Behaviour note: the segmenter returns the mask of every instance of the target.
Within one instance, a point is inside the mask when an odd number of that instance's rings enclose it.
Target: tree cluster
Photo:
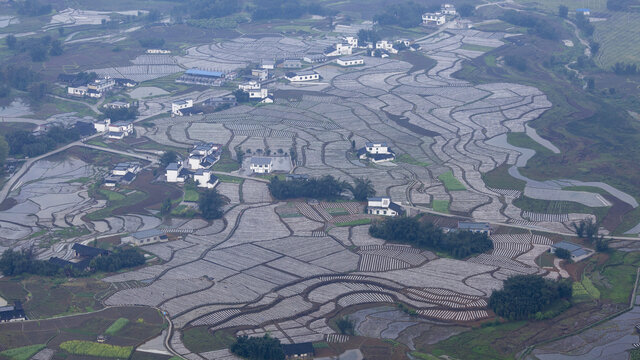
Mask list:
[[[11,88],[23,91],[29,91],[32,86],[39,80],[38,74],[34,72],[27,67],[10,64],[3,68],[0,68],[0,98],[8,97],[11,93]]]
[[[227,204],[227,200],[215,189],[207,189],[199,195],[198,206],[203,218],[210,220],[217,219],[221,218],[224,213],[222,207]]]
[[[232,353],[246,359],[253,360],[284,360],[285,356],[279,340],[268,335],[264,335],[263,337],[252,337],[250,338],[244,335],[237,338],[233,344],[229,348]]]
[[[327,16],[333,14],[333,12],[325,8],[316,2],[312,1],[292,0],[264,0],[255,2],[253,7],[249,9],[252,15],[253,20],[287,19],[296,19],[308,14]]]
[[[519,26],[526,27],[529,33],[545,39],[554,40],[558,39],[558,32],[552,24],[548,21],[538,17],[513,10],[509,10],[498,18],[503,21]]]
[[[295,179],[287,181],[282,181],[276,177],[272,178],[268,186],[271,193],[274,198],[281,200],[296,198],[307,198],[333,200],[339,198],[344,190],[348,189],[348,184],[339,181],[329,174],[320,178],[312,178],[307,180],[301,179]]]
[[[65,144],[81,139],[82,133],[77,124],[70,128],[65,128],[61,126],[52,127],[46,134],[35,136],[30,131],[21,130],[10,133],[5,136],[6,140],[9,145],[9,154],[14,155],[23,155],[31,157],[45,153],[54,149],[60,144]]]
[[[145,263],[144,255],[137,251],[136,249],[131,248],[124,250],[113,252],[106,256],[95,257],[90,263],[90,267],[92,271],[113,272],[117,271],[121,269],[139,266]]]
[[[359,45],[363,45],[369,43],[375,44],[376,42],[381,40],[382,39],[380,35],[377,31],[373,30],[368,30],[362,29],[357,33],[358,41]]]
[[[340,318],[336,322],[336,326],[337,326],[340,333],[346,335],[355,335],[355,327],[353,319],[352,321],[348,316]]]
[[[571,253],[569,250],[562,248],[558,248],[555,250],[555,254],[557,258],[568,260],[571,258]]]
[[[139,115],[138,108],[134,106],[127,108],[110,108],[106,107],[101,109],[103,113],[102,118],[109,118],[112,122],[133,120]]]
[[[489,307],[498,315],[511,320],[516,320],[531,319],[538,313],[543,311],[557,300],[564,299],[571,299],[572,293],[572,287],[570,282],[564,281],[554,281],[542,278],[536,275],[517,275],[506,280],[502,290],[494,290],[489,300]]]
[[[238,0],[183,0],[181,5],[175,7],[172,11],[172,17],[180,19],[184,17],[188,17],[194,19],[211,19],[223,17],[234,14],[242,9]]]
[[[560,5],[559,7],[558,5],[558,16],[565,19],[568,17],[568,7],[564,5]]]
[[[640,6],[640,1],[636,0],[607,0],[606,6],[608,10],[613,11],[638,11],[638,7]]]
[[[162,38],[152,37],[148,38],[144,38],[138,40],[142,48],[153,48],[157,49],[158,48],[162,48],[166,41]]]
[[[452,231],[445,233],[431,222],[422,221],[417,217],[394,217],[373,223],[369,229],[369,234],[374,237],[383,239],[389,241],[407,244],[417,247],[445,253],[458,259],[485,252],[493,249],[493,243],[486,234],[467,231]]]
[[[4,165],[7,157],[9,153],[9,146],[4,136],[0,134],[0,174],[2,174]]]
[[[52,4],[42,3],[37,0],[26,0],[24,1],[17,1],[13,2],[14,5],[17,11],[20,15],[32,16],[36,16],[45,15],[51,13],[52,9]]]
[[[89,264],[89,270],[71,268],[71,267],[64,268],[49,261],[36,259],[32,251],[30,250],[15,251],[11,249],[6,249],[0,258],[0,271],[6,276],[15,276],[23,274],[29,274],[43,276],[66,276],[79,277],[89,275],[97,271],[114,272],[124,268],[139,266],[145,263],[144,255],[139,252],[135,249],[129,249],[113,252],[108,255],[94,258]]]
[[[612,68],[613,72],[618,75],[635,75],[639,73],[640,73],[640,68],[635,64],[626,64],[622,62],[617,62]]]
[[[577,223],[574,222],[572,225],[574,229],[577,236],[586,240],[588,243],[593,244],[595,243],[596,251],[601,252],[606,252],[609,248],[609,240],[604,238],[604,235],[598,235],[598,231],[600,224],[592,218],[588,218],[582,220]]]
[[[515,55],[505,55],[504,58],[505,64],[518,70],[523,72],[526,71],[527,67],[527,63],[525,59],[523,57]]]
[[[161,167],[166,167],[171,163],[177,162],[178,158],[178,154],[174,151],[170,150],[163,152],[163,153],[160,158],[160,163]]]
[[[62,42],[58,39],[54,39],[49,35],[39,38],[32,38],[28,37],[20,40],[10,33],[5,39],[7,47],[11,50],[23,53],[28,53],[32,61],[37,62],[42,62],[47,60],[48,56],[58,56],[63,53]]]
[[[582,12],[576,12],[576,19],[575,17],[576,26],[587,36],[592,36],[595,30],[594,26],[589,20]]]
[[[233,93],[238,103],[246,103],[250,101],[250,98],[248,93],[240,89],[238,89],[233,92]]]
[[[375,15],[373,19],[376,22],[381,25],[395,25],[407,28],[415,27],[422,23],[422,14],[428,9],[420,4],[410,1],[409,2],[399,3],[394,3],[386,7],[383,13]]]
[[[353,186],[349,186],[349,190],[351,191],[353,195],[355,200],[360,201],[366,201],[366,199],[375,195],[375,190],[372,183],[369,179],[363,178],[356,178]]]
[[[475,13],[475,8],[473,5],[466,3],[468,4],[462,4],[461,6],[457,7],[457,11],[460,16],[463,17],[469,17],[474,15]]]

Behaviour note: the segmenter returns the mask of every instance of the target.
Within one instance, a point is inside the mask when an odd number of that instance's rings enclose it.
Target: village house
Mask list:
[[[221,106],[225,106],[225,105],[230,107],[235,106],[237,105],[237,101],[234,95],[228,95],[227,96],[215,97],[210,98],[204,101],[202,105],[208,106],[212,106],[216,108]]]
[[[588,17],[590,16],[590,9],[588,8],[578,8],[577,10],[576,8],[576,13],[581,13],[583,16]]]
[[[121,183],[128,184],[132,182],[141,168],[140,164],[136,162],[122,162],[115,165],[111,170],[111,174],[104,179],[104,185],[108,187],[114,187]]]
[[[303,57],[303,61],[314,64],[318,63],[322,63],[327,61],[327,57],[323,54],[308,54]]]
[[[126,237],[122,238],[121,242],[124,244],[129,244],[134,246],[138,246],[151,244],[159,242],[163,242],[168,241],[167,235],[162,231],[155,229],[146,230],[133,233]]]
[[[354,56],[350,57],[345,57],[337,59],[336,62],[338,65],[346,67],[351,66],[365,65],[364,64],[364,60],[362,57],[358,56]]]
[[[70,86],[67,88],[67,92],[69,95],[78,96],[82,97],[87,96],[88,91],[88,87],[86,86],[80,86],[74,87]]]
[[[292,82],[300,82],[318,80],[320,77],[318,73],[312,70],[306,70],[308,71],[294,72],[289,72],[285,74],[286,79]]]
[[[422,16],[423,24],[426,25],[434,25],[434,24],[439,26],[445,24],[446,22],[446,18],[444,14],[440,12],[436,12],[434,13],[424,13]]]
[[[271,173],[273,165],[273,160],[269,157],[251,157],[250,162],[250,170],[254,173],[264,174],[265,173]]]
[[[119,122],[112,123],[108,125],[108,132],[107,137],[110,139],[121,139],[132,134],[134,130],[133,123],[124,121],[117,121]]]
[[[177,182],[184,183],[188,176],[188,172],[183,166],[181,161],[177,162],[168,164],[166,168],[166,181],[172,183],[179,183]]]
[[[172,116],[183,116],[189,114],[188,108],[189,109],[193,108],[193,100],[191,99],[183,99],[185,100],[180,100],[172,103],[172,108],[171,112]]]
[[[213,175],[209,169],[197,169],[193,174],[193,178],[197,185],[199,187],[211,189],[214,188],[218,184],[219,180],[215,175]]]
[[[260,88],[262,89],[249,90],[247,91],[250,99],[264,99],[268,97],[269,93],[268,94],[268,89],[264,88]]]
[[[563,241],[553,244],[549,250],[549,252],[554,253],[559,249],[564,249],[568,251],[571,255],[571,259],[575,261],[582,258],[586,257],[592,253],[592,251],[586,249],[574,243],[567,241]]]
[[[310,360],[314,359],[315,354],[315,350],[311,342],[303,342],[305,343],[282,344],[282,349],[286,360]]]
[[[343,40],[353,48],[357,48],[358,46],[358,37],[348,36],[343,38]]]
[[[114,78],[113,80],[115,81],[117,86],[126,87],[130,88],[133,87],[137,86],[139,84],[135,81],[130,79],[124,78]]]
[[[283,68],[288,69],[297,69],[302,68],[303,65],[301,61],[297,59],[286,59],[288,60],[284,60],[280,66]]]
[[[131,104],[129,102],[115,101],[113,102],[111,102],[104,105],[105,108],[114,109],[126,109],[130,108]]]
[[[346,55],[351,55],[353,51],[353,46],[347,42],[343,42],[341,43],[337,43],[334,45],[326,49],[324,53],[326,56],[330,57]]]
[[[261,89],[261,85],[260,82],[254,81],[249,81],[239,84],[238,87],[239,89],[244,91],[257,90]]]
[[[484,233],[488,235],[492,234],[491,233],[491,227],[489,223],[483,222],[458,222],[458,228],[456,228],[460,231],[470,231],[476,233]]]
[[[390,198],[386,197],[372,197],[367,199],[368,202],[367,207],[367,213],[373,215],[391,216],[391,217],[405,214],[405,210],[398,204],[393,202]]]
[[[452,4],[443,4],[442,3],[440,12],[445,15],[455,16],[457,13],[455,6]]]
[[[260,67],[263,69],[272,70],[275,68],[275,61],[273,60],[267,59],[263,59],[262,61],[261,59],[261,63]]]
[[[199,143],[201,144],[196,144],[190,153],[187,163],[190,169],[195,170],[211,167],[215,162],[217,162],[222,151],[222,145],[218,144],[210,143]]]
[[[269,78],[269,74],[268,70],[264,69],[252,69],[251,74],[251,75],[255,77],[260,81],[264,81],[268,79]]]
[[[103,77],[105,78],[97,79],[95,80],[87,85],[87,86],[89,90],[93,90],[101,95],[111,90],[115,85],[115,80],[109,77]]]
[[[171,54],[171,52],[170,50],[160,49],[147,49],[146,52],[148,54]]]
[[[189,69],[181,76],[174,81],[181,83],[200,85],[209,86],[221,86],[225,84],[225,78],[231,76],[231,74],[224,75],[225,73],[218,71],[210,71],[197,69]]]
[[[393,42],[385,40],[381,40],[376,42],[375,47],[377,49],[379,49],[387,52],[393,54],[397,54],[398,50],[393,47]]]
[[[0,323],[21,321],[28,320],[20,301],[15,301],[13,305],[7,305],[0,307]]]
[[[99,121],[94,122],[93,125],[96,132],[103,132],[107,131],[111,121],[109,118],[106,118],[106,119]]]
[[[372,163],[377,163],[395,160],[395,154],[388,146],[386,142],[381,142],[377,143],[371,142],[367,142],[364,147],[358,150],[357,155],[361,160],[369,159]]]

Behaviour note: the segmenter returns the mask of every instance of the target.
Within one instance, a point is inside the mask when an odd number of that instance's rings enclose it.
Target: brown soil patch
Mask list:
[[[563,265],[564,269],[566,270],[574,281],[581,281],[582,275],[584,271],[584,270],[588,264],[586,261],[582,261],[578,263],[564,264]]]
[[[11,198],[7,198],[1,203],[0,204],[0,211],[5,211],[10,209],[17,204],[17,202],[14,198],[10,197]]]
[[[611,195],[606,194],[602,196],[613,204],[602,221],[601,225],[610,231],[614,231],[623,221],[624,216],[629,212],[634,209],[628,204]]]
[[[182,196],[182,191],[175,187],[165,183],[153,182],[154,178],[152,171],[147,170],[140,172],[130,187],[146,193],[148,196],[142,201],[132,205],[118,208],[113,211],[113,215],[122,215],[130,213],[146,213],[147,208],[159,207],[166,198],[176,199]]]

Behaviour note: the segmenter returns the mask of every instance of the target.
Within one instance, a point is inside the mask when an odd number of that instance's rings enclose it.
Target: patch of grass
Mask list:
[[[566,187],[562,187],[562,190],[573,191],[580,191],[593,193],[597,193],[603,195],[609,195],[609,193],[605,190],[598,187],[588,186],[568,186]]]
[[[315,349],[320,349],[329,348],[329,344],[327,342],[321,341],[322,342],[317,342],[312,344],[312,345],[314,348]]]
[[[438,176],[438,179],[444,184],[445,188],[449,191],[461,191],[466,190],[466,188],[460,181],[456,179],[451,171],[448,171]]]
[[[105,330],[105,334],[108,335],[114,335],[119,331],[125,327],[129,322],[129,319],[125,318],[119,318]]]
[[[223,349],[228,347],[235,341],[235,337],[230,332],[222,331],[217,331],[212,334],[208,331],[206,327],[194,327],[184,330],[182,339],[184,344],[190,351],[199,353]]]
[[[337,208],[330,208],[326,209],[327,212],[333,216],[348,215],[349,215],[349,213],[345,208],[339,207]]]
[[[97,343],[88,341],[74,340],[66,341],[60,344],[60,348],[71,354],[78,355],[83,355],[103,357],[114,358],[128,358],[131,354],[133,347],[131,346],[118,346],[114,345]]]
[[[636,12],[608,12],[609,18],[605,21],[592,23],[595,25],[594,39],[601,44],[600,50],[596,55],[594,59],[597,65],[605,69],[609,69],[617,62],[640,64],[640,45],[637,39],[640,38],[640,15]]]
[[[187,202],[197,202],[199,198],[199,194],[195,187],[196,186],[185,186],[184,195],[184,196],[183,200]]]
[[[66,239],[82,236],[90,233],[90,231],[84,226],[75,226],[62,229],[58,230],[52,232],[52,236],[57,238]]]
[[[148,195],[146,193],[139,191],[134,191],[126,195],[122,200],[111,201],[108,203],[108,207],[101,209],[86,215],[87,219],[94,221],[97,220],[101,220],[112,215],[112,212],[116,209],[120,207],[132,205],[142,201],[147,198]]]
[[[508,173],[509,165],[503,164],[498,167],[482,175],[482,179],[487,186],[496,189],[506,189],[523,191],[527,182],[517,179],[513,177]]]
[[[640,253],[629,253],[618,251],[611,252],[607,261],[602,264],[598,265],[596,259],[592,258],[589,259],[590,265],[586,268],[590,269],[585,275],[600,293],[600,298],[612,301],[618,303],[628,303],[630,294],[635,284],[636,270],[640,263]],[[583,285],[585,284],[583,279]]]
[[[467,331],[449,338],[425,349],[417,348],[418,351],[432,354],[438,357],[445,355],[459,359],[490,360],[510,360],[515,358],[510,355],[504,355],[491,345],[495,338],[511,336],[512,332],[519,329],[527,324],[524,320],[517,322],[512,322],[476,329],[472,331]]]
[[[103,141],[98,138],[94,138],[90,140],[85,143],[101,147],[108,148],[109,146]]]
[[[224,146],[220,159],[212,166],[212,170],[215,171],[226,172],[230,172],[235,171],[240,169],[241,165],[240,163],[232,159],[228,148]]]
[[[299,213],[290,213],[286,214],[280,214],[279,216],[282,218],[287,218],[302,217],[303,215]]]
[[[504,22],[500,20],[497,20],[494,22],[483,24],[474,25],[475,29],[488,32],[498,32],[519,33],[526,33],[526,28],[516,26],[509,23]]]
[[[351,221],[335,223],[334,225],[338,227],[343,227],[354,226],[370,224],[372,220],[368,218],[364,218],[366,219],[359,219]]]
[[[573,282],[572,287],[572,301],[576,302],[589,301],[592,299],[588,292],[580,282]]]
[[[595,287],[591,280],[587,277],[583,277],[582,282],[581,282],[587,292],[592,298],[596,299],[600,299],[601,294],[599,290]]]
[[[528,211],[536,213],[559,214],[574,213],[584,213],[596,215],[598,219],[603,219],[610,207],[601,207],[595,208],[589,207],[580,203],[568,201],[554,201],[534,199],[523,195],[513,201],[513,205],[525,211]]]
[[[124,199],[125,197],[124,195],[118,192],[110,190],[104,189],[98,189],[98,193],[102,195],[109,201],[120,201]]]
[[[228,175],[219,174],[215,174],[215,175],[219,180],[221,182],[233,183],[237,184],[241,184],[245,181],[243,180],[245,179],[237,177]]]
[[[11,349],[0,352],[0,356],[5,357],[11,360],[27,360],[40,351],[45,348],[45,344],[37,344]]]
[[[552,254],[548,252],[545,252],[539,256],[536,260],[536,263],[541,267],[553,267],[554,263],[555,255]]]
[[[484,58],[485,64],[488,66],[492,67],[496,67],[496,57],[492,55],[486,55]]]
[[[408,154],[402,154],[398,155],[394,161],[394,162],[405,163],[413,165],[426,167],[430,165],[429,163],[417,160],[410,155]]]
[[[171,210],[171,215],[178,217],[188,218],[192,218],[196,216],[198,213],[195,209],[186,205],[180,205]]]
[[[507,135],[507,142],[512,145],[519,147],[531,149],[536,151],[536,153],[542,153],[553,154],[550,150],[536,142],[524,133],[520,133],[508,132]]]
[[[180,73],[173,74],[163,77],[142,82],[139,85],[139,87],[155,87],[160,88],[170,93],[180,92],[190,88],[190,86],[186,84],[176,83],[175,80],[184,74],[181,71]]]
[[[432,203],[433,210],[438,212],[445,213],[449,213],[449,201],[445,200],[433,200]]]
[[[416,351],[412,351],[410,354],[412,357],[423,360],[438,360],[440,359],[432,355]]]
[[[477,51],[484,52],[488,52],[494,49],[494,47],[484,46],[475,44],[463,43],[460,48],[460,49],[465,50]]]
[[[91,181],[92,179],[88,177],[81,177],[79,178],[66,181],[66,183],[76,183],[85,184]]]

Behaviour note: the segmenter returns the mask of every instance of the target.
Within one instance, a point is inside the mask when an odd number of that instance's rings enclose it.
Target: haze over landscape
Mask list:
[[[398,360],[489,359],[563,360],[578,359],[640,359],[638,280],[640,274],[640,2],[636,0],[456,0],[448,3],[432,0],[116,0],[11,0],[0,3],[0,359],[267,360],[302,359]]]

